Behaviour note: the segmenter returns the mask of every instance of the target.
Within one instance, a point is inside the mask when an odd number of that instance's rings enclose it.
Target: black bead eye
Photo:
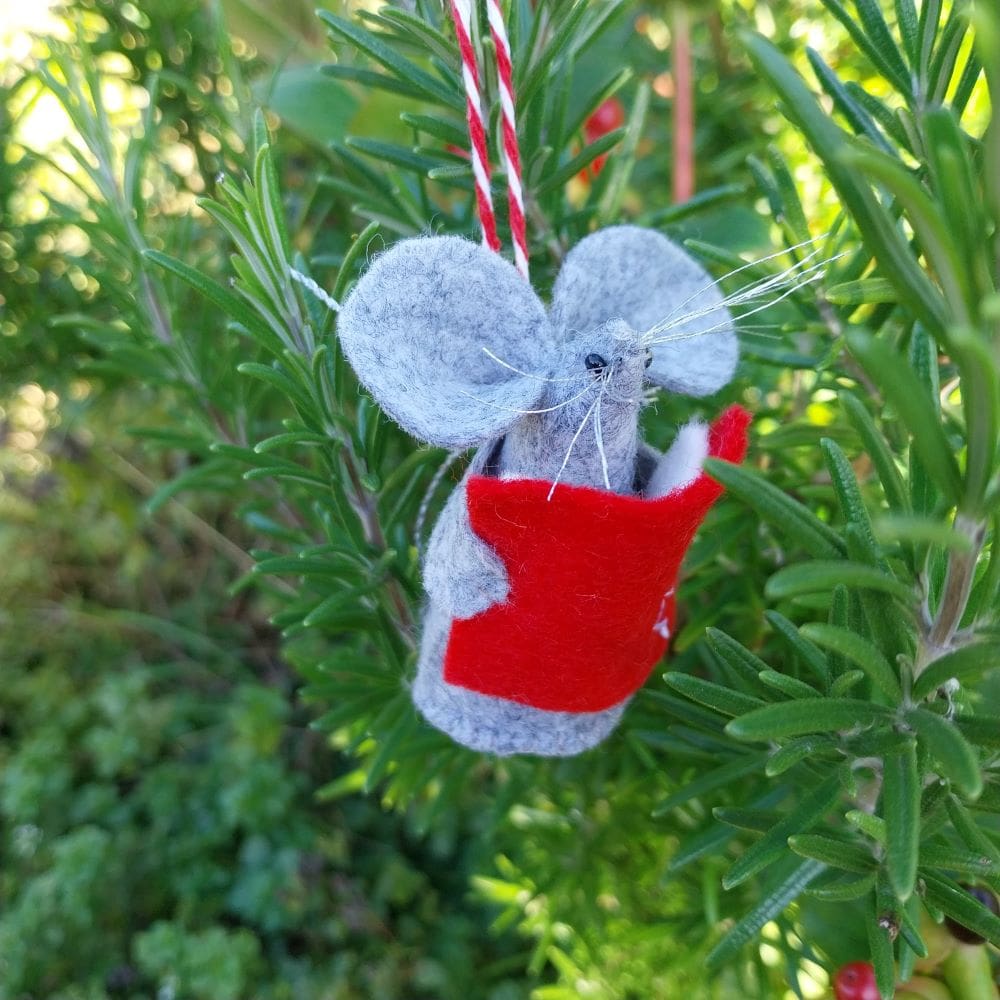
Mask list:
[[[607,367],[607,362],[600,354],[592,353],[587,355],[584,361],[586,368],[598,374]]]

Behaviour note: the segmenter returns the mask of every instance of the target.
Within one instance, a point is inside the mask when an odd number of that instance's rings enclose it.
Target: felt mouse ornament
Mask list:
[[[420,440],[453,449],[478,448],[431,534],[423,568],[427,605],[413,698],[425,718],[464,745],[497,754],[571,755],[597,744],[615,727],[628,701],[666,650],[674,618],[674,588],[683,554],[721,487],[700,470],[706,454],[737,461],[744,455],[748,414],[734,406],[710,428],[695,421],[683,427],[663,456],[639,440],[638,419],[649,386],[697,397],[712,393],[731,380],[739,354],[732,321],[710,276],[682,250],[655,231],[621,225],[584,238],[564,259],[548,310],[513,266],[481,245],[451,235],[402,240],[375,260],[341,309],[338,328],[344,351],[360,379],[391,418]]]

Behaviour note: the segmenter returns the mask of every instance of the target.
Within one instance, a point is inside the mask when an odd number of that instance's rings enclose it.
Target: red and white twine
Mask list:
[[[499,0],[487,0],[488,17],[496,54],[502,124],[502,153],[507,177],[509,214],[515,261],[518,270],[527,279],[529,275],[520,155],[517,137],[510,48]],[[472,0],[450,0],[462,62],[462,72],[466,95],[467,121],[470,135],[477,204],[484,241],[494,251],[501,250],[492,198],[488,149],[480,98],[479,71],[472,39]]]
[[[487,0],[487,12],[497,57],[497,71],[501,106],[503,139],[502,146],[508,181],[508,203],[516,266],[524,277],[528,278],[528,262],[519,147],[517,138],[511,55],[509,43],[499,0]]]
[[[484,241],[492,250],[499,251],[501,246],[497,233],[496,220],[492,201],[489,159],[479,91],[479,72],[472,40],[472,12],[470,0],[451,0],[451,7],[461,56],[463,80],[465,84],[467,120],[471,143],[471,159],[473,170],[477,203]]]

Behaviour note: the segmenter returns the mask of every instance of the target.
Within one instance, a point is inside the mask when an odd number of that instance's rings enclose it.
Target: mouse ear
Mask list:
[[[414,436],[436,445],[462,449],[498,437],[526,411],[538,406],[552,362],[554,342],[543,305],[513,266],[486,248],[456,236],[408,238],[378,257],[353,290],[338,316],[338,334],[346,355],[360,379],[387,414]]]
[[[554,328],[565,335],[590,330],[611,319],[622,319],[639,334],[655,331],[648,337],[653,359],[645,375],[651,381],[672,391],[700,397],[718,390],[732,378],[738,357],[738,346],[731,317],[711,276],[682,249],[655,231],[633,226],[619,226],[603,229],[585,238],[568,254],[554,287],[551,314]]]

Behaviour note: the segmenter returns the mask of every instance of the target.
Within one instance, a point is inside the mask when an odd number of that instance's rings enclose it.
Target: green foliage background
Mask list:
[[[803,261],[810,235],[825,266],[815,281],[741,322],[743,361],[736,383],[698,408],[709,415],[737,398],[755,411],[755,442],[746,469],[712,468],[729,489],[690,553],[681,596],[686,618],[666,676],[657,670],[608,744],[571,761],[489,760],[455,747],[415,717],[406,691],[421,597],[414,528],[443,453],[416,447],[361,395],[337,349],[333,316],[288,277],[293,264],[342,297],[369,255],[404,234],[474,231],[469,163],[448,148],[465,144],[456,51],[438,3],[332,5],[317,18],[305,3],[79,0],[0,70],[0,429],[0,997],[647,997],[818,996],[838,964],[870,957],[886,997],[929,949],[929,971],[944,975],[935,944],[946,913],[1000,943],[1000,922],[957,889],[958,882],[999,886],[1000,797],[997,784],[998,414],[1000,135],[989,116],[1000,82],[1000,23],[989,4],[705,2],[694,6],[699,195],[684,205],[670,204],[670,6],[659,3],[513,1],[509,8],[530,213],[533,279],[544,294],[566,249],[594,226],[627,219],[664,229],[722,274],[768,257],[724,282],[729,292]],[[610,93],[628,110],[624,129],[584,149],[582,121]],[[664,399],[647,413],[647,437],[662,447],[694,404]],[[589,185],[579,171],[610,148],[608,167]],[[987,987],[989,952],[966,956]]]

